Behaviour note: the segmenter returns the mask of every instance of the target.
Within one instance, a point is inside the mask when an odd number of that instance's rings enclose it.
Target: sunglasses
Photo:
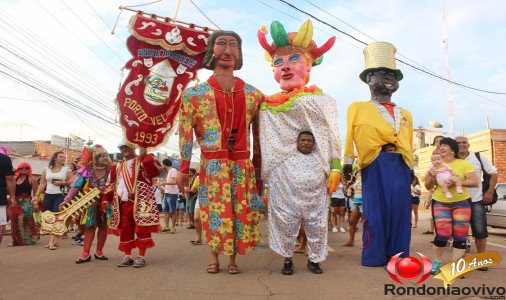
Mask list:
[[[27,167],[23,167],[19,168],[19,170],[28,170],[31,168]]]

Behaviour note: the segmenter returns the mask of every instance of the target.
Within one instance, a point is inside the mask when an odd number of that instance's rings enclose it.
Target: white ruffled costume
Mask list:
[[[285,257],[292,257],[297,235],[302,221],[306,230],[309,260],[313,262],[322,262],[328,254],[327,249],[328,226],[327,219],[328,202],[327,191],[327,180],[330,170],[330,165],[332,158],[339,157],[341,149],[338,126],[337,104],[336,100],[325,94],[320,95],[305,93],[298,97],[288,111],[274,112],[268,109],[260,111],[260,139],[262,158],[262,178],[269,188],[269,243],[272,250]],[[299,132],[306,130],[312,132],[315,138],[315,146],[313,152],[307,155],[300,153],[297,149],[296,143]]]

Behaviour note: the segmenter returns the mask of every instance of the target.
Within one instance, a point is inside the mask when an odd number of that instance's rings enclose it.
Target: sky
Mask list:
[[[323,63],[312,69],[309,85],[316,84],[337,101],[341,140],[343,146],[346,132],[346,112],[350,102],[370,100],[369,87],[357,77],[364,69],[365,63],[362,51],[366,44],[376,41],[390,42],[397,47],[397,66],[405,75],[392,99],[396,104],[411,111],[415,127],[431,131],[430,121],[441,122],[443,134],[450,135],[452,124],[454,135],[468,134],[489,128],[506,129],[506,54],[506,22],[504,18],[506,2],[494,0],[429,0],[425,1],[381,0],[370,1],[358,0],[292,0],[288,1],[166,0],[140,6],[151,2],[106,0],[34,0],[26,1],[0,0],[0,141],[49,140],[52,134],[63,136],[74,135],[103,145],[110,151],[116,151],[116,145],[121,139],[121,129],[117,123],[115,99],[118,89],[127,74],[122,68],[131,57],[124,43],[129,35],[128,22],[135,12],[118,9],[122,6],[211,28],[236,31],[243,39],[244,67],[235,74],[267,94],[278,93],[279,87],[273,78],[271,69],[256,38],[256,32],[263,25],[269,26],[274,19],[280,21],[288,32],[297,31],[305,20],[311,19],[314,26],[313,40],[320,46],[332,36],[337,38],[335,45],[324,56]],[[178,152],[177,134],[156,151],[169,154]],[[209,71],[199,71],[199,80],[204,81],[210,76]],[[453,122],[450,121],[449,98],[453,104]],[[454,84],[447,84],[448,73]],[[446,11],[446,23],[442,20]]]

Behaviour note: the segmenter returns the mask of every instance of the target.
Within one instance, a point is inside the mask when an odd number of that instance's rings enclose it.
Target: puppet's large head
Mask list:
[[[215,55],[214,50],[216,39],[221,36],[231,36],[236,39],[238,43],[239,57],[233,70],[240,70],[243,64],[242,49],[242,40],[238,34],[234,31],[230,31],[218,30],[219,31],[214,31],[208,39],[207,44],[207,49],[203,61],[203,67],[210,70],[214,70],[215,66]]]
[[[311,68],[320,64],[323,59],[323,54],[329,50],[333,45],[335,41],[335,37],[330,38],[323,46],[317,47],[316,43],[312,40],[313,32],[313,27],[311,21],[307,20],[300,28],[298,32],[286,32],[282,24],[278,21],[272,22],[270,29],[273,41],[270,45],[266,39],[267,31],[264,25],[258,32],[257,35],[260,44],[266,51],[265,55],[266,59],[272,63],[275,79],[283,90],[288,91],[305,86],[309,81]]]

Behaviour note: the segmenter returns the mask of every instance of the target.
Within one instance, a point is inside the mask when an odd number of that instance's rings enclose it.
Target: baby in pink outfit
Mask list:
[[[453,182],[456,187],[457,193],[463,193],[462,183],[460,179],[453,171],[449,166],[443,163],[442,155],[438,154],[433,154],[431,158],[432,165],[430,166],[428,170],[432,169],[434,166],[437,168],[436,175],[436,180],[438,185],[442,190],[448,199],[452,198],[452,195],[448,188],[448,182]]]

